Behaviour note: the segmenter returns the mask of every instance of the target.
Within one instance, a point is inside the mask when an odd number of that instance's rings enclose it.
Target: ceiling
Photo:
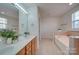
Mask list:
[[[29,8],[31,6],[37,5],[39,9],[38,9],[41,17],[59,17],[63,15],[73,8],[78,5],[77,3],[75,4],[70,5],[67,3],[29,3],[31,4],[27,3],[23,3],[21,4],[27,8]],[[19,11],[9,3],[0,3],[0,13],[3,12],[5,12],[6,15],[12,16],[16,17],[18,15],[17,11]]]
[[[39,12],[42,18],[43,17],[58,17],[63,15],[67,12],[79,4],[74,4],[70,5],[67,3],[40,3],[36,5],[39,7]]]
[[[38,8],[40,15],[40,17],[59,17],[63,15],[69,11],[73,8],[77,6],[78,4],[79,3],[74,3],[71,5],[68,4],[70,3],[32,3],[28,4],[30,3],[25,4],[27,3],[22,3],[23,6],[27,8],[31,6],[35,6],[34,5],[38,6],[39,10]]]

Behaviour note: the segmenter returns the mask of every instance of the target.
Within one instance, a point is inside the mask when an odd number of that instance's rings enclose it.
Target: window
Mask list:
[[[3,18],[0,18],[0,29],[5,29],[7,25],[7,19]]]
[[[72,28],[79,28],[79,11],[78,11],[74,13],[72,15]]]

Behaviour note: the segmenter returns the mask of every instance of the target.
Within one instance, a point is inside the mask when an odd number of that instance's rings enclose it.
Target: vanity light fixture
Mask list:
[[[28,12],[21,6],[17,3],[14,3],[15,5],[21,9],[24,13],[28,14]]]

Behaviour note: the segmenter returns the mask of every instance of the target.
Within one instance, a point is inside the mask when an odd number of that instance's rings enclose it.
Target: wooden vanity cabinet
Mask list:
[[[28,55],[31,55],[32,54],[31,49],[32,51],[31,46],[31,42],[30,42],[26,45],[25,50],[26,48],[26,53],[24,54]]]
[[[19,51],[16,55],[35,55],[37,47],[37,44],[36,37],[32,39],[24,48]]]

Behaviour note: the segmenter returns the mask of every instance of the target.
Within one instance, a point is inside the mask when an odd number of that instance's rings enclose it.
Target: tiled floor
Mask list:
[[[37,55],[62,55],[62,53],[56,46],[53,41],[54,40],[46,39],[41,39],[40,42],[40,47],[38,48],[40,48],[37,53]]]

